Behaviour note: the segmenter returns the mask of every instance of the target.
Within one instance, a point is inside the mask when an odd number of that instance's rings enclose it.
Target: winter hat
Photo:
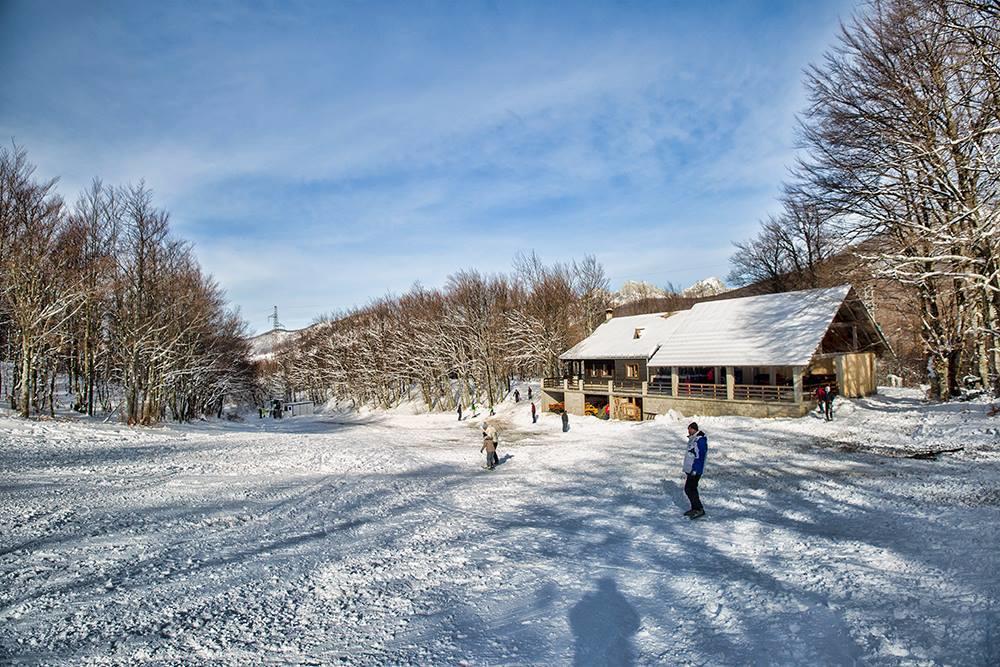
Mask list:
[[[691,422],[688,426],[688,428],[692,430],[697,431],[699,430],[698,424],[695,422]]]

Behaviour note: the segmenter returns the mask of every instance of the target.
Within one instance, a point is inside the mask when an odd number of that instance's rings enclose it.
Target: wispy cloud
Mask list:
[[[223,2],[203,5],[125,3],[10,5],[0,25],[0,76],[12,83],[0,92],[0,133],[26,145],[44,173],[63,176],[63,192],[71,198],[95,174],[112,183],[146,179],[182,234],[194,240],[200,258],[258,328],[273,303],[296,310],[287,323],[300,326],[320,312],[348,306],[419,281],[433,286],[464,265],[503,271],[517,249],[535,249],[552,261],[594,252],[618,281],[630,278],[688,283],[710,273],[725,274],[730,239],[742,237],[771,206],[792,153],[792,117],[801,102],[799,70],[818,54],[852,4],[847,0],[820,3],[725,3],[714,6],[586,4],[567,6],[448,4],[382,5],[300,4],[267,9]]]

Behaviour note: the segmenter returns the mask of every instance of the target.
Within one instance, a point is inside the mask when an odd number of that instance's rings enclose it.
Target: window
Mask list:
[[[639,364],[625,364],[625,374],[627,378],[633,379],[637,379],[639,376]]]

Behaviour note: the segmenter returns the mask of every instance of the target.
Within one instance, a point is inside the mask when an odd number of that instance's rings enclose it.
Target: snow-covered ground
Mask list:
[[[528,402],[504,404],[498,413],[502,463],[495,472],[483,471],[477,419],[458,423],[453,415],[333,414],[275,422],[258,420],[145,430],[108,425],[0,418],[0,663],[200,664],[316,663],[399,664],[1000,664],[1000,417],[987,417],[985,403],[925,405],[909,392],[841,404],[835,421],[700,418],[711,444],[703,491],[708,517],[688,522],[680,472],[686,419],[634,424],[575,418],[567,435],[552,414],[531,425]],[[962,445],[966,450],[930,460],[903,459],[906,453]]]

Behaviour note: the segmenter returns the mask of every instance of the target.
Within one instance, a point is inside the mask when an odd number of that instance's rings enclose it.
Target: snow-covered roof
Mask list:
[[[685,313],[657,313],[613,318],[599,325],[591,335],[561,355],[560,359],[586,360],[591,359],[649,359],[677,327],[679,322],[678,318]]]
[[[684,317],[649,362],[649,366],[807,366],[852,288],[848,285],[836,287],[704,302],[683,313]]]

